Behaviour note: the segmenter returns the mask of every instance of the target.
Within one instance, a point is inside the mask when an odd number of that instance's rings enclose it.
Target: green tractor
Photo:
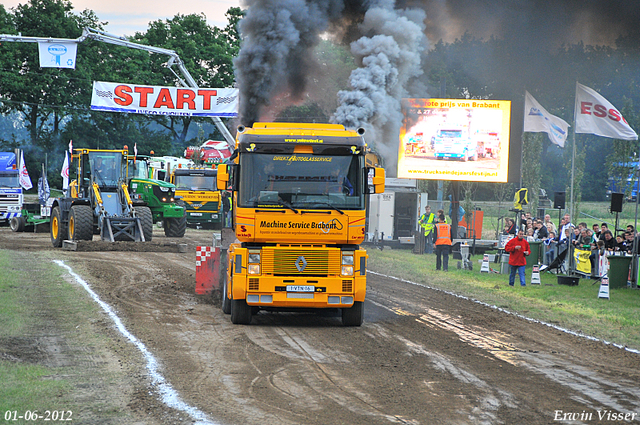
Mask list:
[[[142,155],[133,156],[129,155],[128,158],[129,165],[127,178],[128,186],[134,205],[144,205],[150,208],[153,218],[153,223],[162,222],[165,236],[178,238],[184,236],[187,225],[186,210],[184,206],[178,205],[179,200],[175,197],[175,185],[164,181],[153,179],[149,177],[149,157]]]

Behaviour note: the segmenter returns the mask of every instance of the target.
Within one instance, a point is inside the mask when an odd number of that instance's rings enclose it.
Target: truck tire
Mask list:
[[[179,238],[184,237],[187,225],[186,216],[178,218],[165,218],[163,224],[164,232],[166,237],[170,237]]]
[[[144,206],[142,207],[136,207],[137,215],[141,222],[142,227],[144,236],[146,242],[151,242],[153,235],[153,218],[152,213],[149,207]]]
[[[240,299],[238,300],[231,300],[231,322],[234,324],[241,324],[246,325],[250,324],[252,316],[252,309],[247,303],[245,299]]]
[[[61,215],[60,207],[58,205],[52,209],[51,213],[50,226],[50,235],[53,247],[61,247],[64,239],[64,237],[67,233],[67,225],[62,222]]]
[[[231,312],[231,301],[228,297],[227,281],[226,277],[226,273],[225,272],[225,276],[222,282],[222,297],[221,308],[224,314],[230,314]]]
[[[352,307],[342,309],[342,320],[343,326],[361,326],[363,322],[364,316],[364,302],[355,301]]]
[[[84,240],[89,241],[93,239],[93,212],[90,206],[84,205],[73,205],[70,209],[68,228],[68,239],[73,241]]]
[[[13,232],[23,232],[25,228],[25,221],[24,217],[20,216],[22,217],[14,217],[10,219],[10,227]]]
[[[221,308],[224,314],[231,314],[231,301],[228,297],[228,282],[227,271],[228,267],[227,260],[227,251],[222,249],[220,257],[220,280],[222,287],[222,297]]]

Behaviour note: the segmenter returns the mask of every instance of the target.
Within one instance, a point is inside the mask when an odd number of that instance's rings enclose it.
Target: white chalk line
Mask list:
[[[67,265],[62,260],[54,260],[55,263],[66,269],[71,276],[86,290],[93,299],[109,316],[113,321],[118,331],[139,349],[143,354],[147,362],[146,367],[152,379],[152,383],[157,389],[163,403],[172,408],[178,410],[183,411],[196,421],[196,425],[216,425],[208,419],[205,413],[196,408],[189,405],[182,400],[176,390],[166,380],[160,371],[160,367],[156,359],[141,341],[128,331],[120,319],[109,305],[100,299],[98,295],[90,288],[89,284],[85,281]]]
[[[617,348],[622,349],[635,354],[640,354],[640,350],[633,349],[623,345],[610,342],[579,332],[574,331],[549,323],[528,317],[518,313],[513,312],[497,306],[493,305],[471,298],[446,290],[396,277],[387,275],[369,270],[367,270],[367,273],[396,280],[447,294],[461,299],[468,300],[473,302],[528,321],[534,323],[538,323],[568,334],[593,341],[600,342],[604,344],[613,346]]]

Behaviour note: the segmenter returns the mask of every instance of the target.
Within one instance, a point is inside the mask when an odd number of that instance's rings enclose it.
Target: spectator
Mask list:
[[[595,242],[597,242],[600,238],[601,234],[600,229],[597,223],[595,223],[592,225],[592,229]]]
[[[535,240],[543,240],[547,238],[549,234],[547,228],[543,225],[543,221],[541,219],[537,219],[535,222],[536,227],[534,231],[534,235]]]
[[[609,230],[605,230],[601,232],[601,235],[603,235],[604,246],[606,250],[612,251],[616,249],[616,239],[614,239],[612,234]]]
[[[567,234],[566,230],[568,229],[570,230],[574,228],[574,226],[571,222],[569,214],[565,214],[562,219],[561,221],[560,236],[560,240],[564,240],[567,236]]]
[[[544,223],[547,228],[548,228],[550,224],[552,228],[551,230],[555,233],[553,234],[557,234],[557,228],[555,224],[551,221],[551,218],[549,214],[546,214],[544,218]]]
[[[608,225],[606,223],[602,223],[600,227],[601,236],[602,235],[603,235],[605,231],[606,231],[610,230],[608,229]]]
[[[535,241],[534,233],[534,229],[531,227],[527,229],[526,234],[526,238],[528,242],[532,242]]]
[[[424,252],[427,254],[433,253],[433,238],[434,234],[433,230],[435,226],[436,222],[436,217],[431,211],[431,207],[428,205],[426,205],[424,214],[419,218],[419,223],[424,230],[425,242]]]
[[[435,251],[436,253],[436,270],[441,270],[441,268],[446,272],[448,268],[449,253],[452,245],[451,230],[451,226],[445,222],[444,213],[439,216],[439,222],[435,225],[436,233]]]
[[[627,225],[626,230],[626,232],[633,233],[634,233],[634,226],[632,225]]]
[[[556,246],[558,242],[553,231],[550,231],[547,239],[543,242],[545,249],[544,260],[544,264],[549,265],[555,258]]]
[[[514,287],[516,270],[518,272],[521,286],[526,286],[525,277],[526,256],[530,255],[530,249],[529,244],[524,237],[524,231],[519,230],[516,237],[510,240],[505,247],[505,251],[509,253],[509,264],[510,268],[509,285]]]
[[[505,229],[504,234],[510,234],[515,235],[517,231],[515,222],[514,220],[510,218],[506,218],[505,221]]]

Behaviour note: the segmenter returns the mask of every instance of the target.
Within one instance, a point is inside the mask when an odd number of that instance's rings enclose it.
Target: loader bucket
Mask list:
[[[102,240],[111,242],[118,241],[132,241],[137,242],[144,241],[144,236],[140,219],[136,217],[109,217],[107,216],[102,219],[101,231],[100,232]]]

